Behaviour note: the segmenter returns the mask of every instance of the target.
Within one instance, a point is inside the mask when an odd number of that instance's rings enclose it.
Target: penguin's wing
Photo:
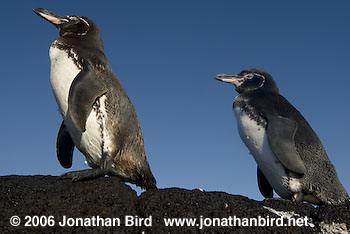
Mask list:
[[[56,143],[56,149],[57,157],[62,167],[66,168],[70,168],[72,165],[72,159],[73,155],[74,145],[73,141],[63,121],[62,122],[62,123],[59,130]]]
[[[258,186],[261,193],[265,198],[273,198],[273,190],[270,184],[258,166],[257,168],[257,172]]]
[[[101,96],[107,92],[107,88],[101,80],[97,75],[89,63],[85,61],[83,64],[83,70],[77,75],[73,81],[69,91],[68,106],[68,113],[74,124],[80,132],[84,132],[85,128],[86,120],[91,109],[94,103],[99,96]]]
[[[289,170],[296,173],[303,174],[306,172],[306,168],[296,149],[295,144],[294,137],[297,130],[298,125],[295,121],[285,117],[279,116],[267,115],[267,133],[270,146],[273,152],[277,158],[282,164],[285,167]]]

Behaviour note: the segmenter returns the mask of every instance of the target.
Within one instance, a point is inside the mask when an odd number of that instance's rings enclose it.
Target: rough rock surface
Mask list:
[[[315,207],[309,204],[297,203],[276,199],[271,199],[260,202],[252,200],[246,197],[219,192],[206,192],[198,190],[188,190],[177,188],[172,188],[146,191],[139,196],[132,189],[117,178],[101,178],[93,180],[73,183],[69,180],[60,180],[56,177],[50,176],[1,176],[0,181],[1,202],[0,223],[0,233],[349,233],[350,227],[350,205],[336,206],[325,206]],[[188,225],[168,227],[165,223],[166,218],[196,218],[195,226]],[[283,217],[284,225],[288,225],[288,216],[303,225],[301,227],[289,226],[279,226]],[[17,226],[11,226],[10,221],[12,216],[18,216],[22,222]],[[61,227],[65,215],[72,225],[75,218],[81,218],[71,226]],[[271,223],[274,218],[273,225],[263,227],[257,225],[262,225],[267,219]],[[250,221],[255,227],[248,227]],[[111,227],[113,218],[115,226]],[[259,221],[259,217],[266,219]],[[307,223],[303,222],[307,216]],[[15,217],[11,221],[16,222]]]

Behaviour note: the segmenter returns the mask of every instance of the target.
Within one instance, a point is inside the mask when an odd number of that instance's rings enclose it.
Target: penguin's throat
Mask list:
[[[234,102],[233,107],[235,109],[240,109],[240,111],[245,113],[245,114],[249,116],[249,118],[257,123],[257,125],[262,126],[260,127],[266,128],[267,123],[266,122],[265,118],[264,118],[262,113],[258,113],[255,109],[246,102],[243,100],[239,98],[236,98]]]

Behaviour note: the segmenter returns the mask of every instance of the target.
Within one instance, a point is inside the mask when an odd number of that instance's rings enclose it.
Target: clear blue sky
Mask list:
[[[179,187],[190,189],[201,188],[207,191],[220,191],[247,196],[262,201],[256,181],[256,164],[238,135],[232,104],[236,93],[233,86],[215,81],[213,77],[217,73],[237,73],[246,68],[260,68],[272,73],[282,93],[307,119],[322,141],[338,173],[340,179],[349,193],[350,189],[349,117],[350,113],[350,43],[350,1],[182,1],[151,1],[24,1],[6,1],[1,4],[1,93],[2,106],[1,117],[0,152],[1,156],[0,175],[18,174],[23,175],[58,175],[70,170],[63,169],[56,158],[55,145],[61,118],[50,87],[48,50],[50,45],[59,35],[56,28],[32,12],[32,8],[41,7],[61,15],[82,15],[91,18],[100,28],[107,58],[127,91],[136,109],[144,135],[147,157],[160,188]],[[76,149],[72,170],[85,169],[84,158]]]

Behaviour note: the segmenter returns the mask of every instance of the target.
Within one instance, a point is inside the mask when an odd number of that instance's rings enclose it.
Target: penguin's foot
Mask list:
[[[287,199],[278,197],[274,198],[265,198],[264,201],[283,201],[294,202],[298,202],[300,201],[295,199],[295,197],[294,199],[295,193],[291,199]],[[302,199],[301,202],[303,201]]]
[[[265,198],[264,201],[284,201],[287,199],[276,197],[274,198]]]
[[[104,174],[100,168],[92,168],[94,169],[89,169],[77,171],[74,171],[62,174],[60,177],[60,179],[70,179],[74,182],[83,180],[87,180],[92,179],[103,176]]]
[[[70,179],[74,182],[79,181],[92,179],[103,176],[107,175],[111,169],[113,162],[113,160],[108,156],[104,155],[101,159],[100,166],[100,168],[95,168],[77,171],[74,171],[62,174],[59,179]]]

